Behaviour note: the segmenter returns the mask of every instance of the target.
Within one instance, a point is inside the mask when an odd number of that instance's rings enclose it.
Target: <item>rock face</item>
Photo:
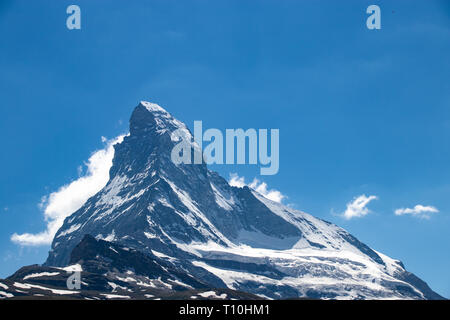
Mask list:
[[[212,288],[202,280],[196,279],[180,269],[174,267],[168,262],[152,253],[145,254],[130,248],[124,247],[118,244],[96,239],[88,235],[72,250],[69,265],[63,268],[41,266],[35,265],[22,268],[9,278],[0,281],[0,298],[23,299],[44,299],[60,298],[69,299],[199,299],[258,299],[257,296],[228,289],[218,289]],[[67,281],[75,271],[79,272],[79,285],[68,288]]]
[[[292,298],[299,297],[345,299],[369,299],[388,298],[411,299],[441,299],[424,282],[405,270],[401,263],[371,249],[340,227],[302,212],[271,201],[248,187],[240,188],[232,187],[218,174],[207,169],[205,164],[174,164],[170,157],[173,146],[178,143],[170,134],[180,128],[188,138],[193,138],[186,125],[172,117],[166,110],[152,103],[142,102],[135,109],[130,120],[130,134],[119,144],[115,145],[115,153],[108,183],[101,191],[91,198],[77,211],[67,218],[55,237],[45,266],[64,267],[71,263],[71,252],[82,240],[86,234],[131,248],[149,256],[159,254],[175,269],[184,271],[193,279],[200,279],[212,287],[238,290],[270,298]],[[197,148],[193,141],[192,148]]]

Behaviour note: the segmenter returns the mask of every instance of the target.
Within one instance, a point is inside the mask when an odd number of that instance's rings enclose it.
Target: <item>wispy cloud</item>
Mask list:
[[[346,219],[350,219],[355,218],[362,217],[366,215],[371,212],[367,207],[368,204],[373,200],[377,200],[378,198],[379,197],[373,195],[369,196],[365,196],[364,194],[354,198],[351,202],[347,203],[347,206],[345,212],[341,215]]]
[[[121,143],[125,135],[122,135],[108,141],[102,137],[102,141],[106,144],[104,148],[93,153],[85,164],[86,168],[86,173],[70,183],[59,188],[59,190],[43,197],[39,207],[43,210],[45,220],[47,224],[46,230],[36,234],[27,233],[21,234],[14,233],[11,237],[12,241],[23,246],[35,246],[51,244],[55,234],[62,225],[65,218],[69,216],[77,210],[91,197],[103,188],[106,184],[109,178],[109,171],[112,165],[112,161],[114,154],[114,144]]]
[[[241,188],[245,186],[246,186],[245,179],[244,177],[239,177],[236,173],[232,173],[231,175],[230,173],[230,177],[229,184],[232,186]]]
[[[401,216],[402,215],[410,215],[415,216],[421,218],[429,219],[431,213],[436,213],[440,211],[435,207],[431,206],[424,206],[419,204],[411,208],[401,208],[397,209],[394,211],[395,215]]]
[[[247,186],[253,189],[267,198],[273,201],[280,203],[287,197],[279,191],[274,189],[269,190],[267,185],[265,182],[261,182],[257,179],[255,177],[250,184],[245,184],[245,177],[240,177],[234,173],[230,175],[229,185],[233,186],[243,188],[241,187]]]

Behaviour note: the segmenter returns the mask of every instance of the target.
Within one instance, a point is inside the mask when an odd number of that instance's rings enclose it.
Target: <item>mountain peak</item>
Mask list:
[[[153,112],[160,113],[169,114],[166,110],[157,104],[151,102],[145,101],[140,101],[139,105],[144,107],[145,108],[150,112],[155,113]]]
[[[213,287],[236,289],[274,299],[296,297],[337,299],[344,298],[406,298],[421,299],[437,297],[423,282],[409,273],[395,260],[376,252],[343,229],[335,225],[310,215],[271,201],[249,188],[234,188],[222,177],[209,171],[205,164],[177,164],[172,161],[172,153],[180,138],[174,132],[183,136],[183,140],[194,141],[186,125],[154,103],[142,101],[135,108],[130,120],[130,135],[116,146],[108,184],[67,219],[55,236],[46,266],[63,266],[75,262],[88,251],[83,247],[88,244],[109,256],[119,250],[95,239],[112,241],[119,245],[139,251],[153,259],[159,255],[175,267],[180,267],[192,276],[203,280]],[[71,251],[80,244],[80,255],[71,260]],[[91,258],[98,254],[93,249]],[[94,236],[83,239],[86,234]],[[147,260],[141,255],[138,260]]]
[[[179,128],[187,128],[184,124],[176,119],[168,112],[163,108],[157,104],[145,101],[141,101],[134,110],[130,119],[130,135],[146,135],[150,133],[160,135],[164,133],[169,133]]]

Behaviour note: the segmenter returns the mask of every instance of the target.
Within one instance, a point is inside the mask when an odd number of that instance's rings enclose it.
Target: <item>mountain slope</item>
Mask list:
[[[262,297],[277,298],[306,297],[329,298],[386,298],[437,299],[441,298],[419,279],[406,271],[401,263],[376,252],[338,226],[269,200],[248,187],[238,188],[232,187],[218,174],[208,170],[205,164],[174,164],[169,156],[173,147],[178,141],[170,134],[179,128],[192,141],[192,136],[185,124],[172,117],[166,110],[152,103],[142,102],[135,109],[130,120],[130,134],[119,144],[115,145],[115,154],[108,184],[67,219],[55,237],[45,265],[62,267],[69,263],[71,250],[88,234],[97,238],[115,242],[148,254],[155,251],[167,256],[174,267],[183,269],[192,277],[200,277],[214,287],[225,287],[257,294]],[[198,151],[196,144],[192,142],[192,150]]]
[[[257,296],[232,290],[212,288],[203,281],[192,277],[182,270],[174,267],[153,253],[143,253],[117,244],[101,240],[97,240],[87,234],[83,239],[72,251],[69,266],[62,268],[40,266],[36,265],[24,267],[11,276],[4,280],[0,280],[0,298],[21,299],[37,298],[42,299],[115,299],[253,299],[258,299]],[[67,288],[67,281],[74,271],[80,271],[80,278],[81,282],[78,288]]]

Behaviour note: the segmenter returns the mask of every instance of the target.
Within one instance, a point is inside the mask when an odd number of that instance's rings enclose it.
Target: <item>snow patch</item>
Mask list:
[[[131,299],[131,297],[129,296],[120,295],[112,294],[99,294],[102,296],[106,297],[108,299]]]
[[[57,238],[62,237],[68,234],[72,233],[77,230],[81,227],[81,224],[76,224],[74,225],[73,225],[68,229],[64,231],[63,231],[57,235]]]
[[[74,272],[82,272],[83,270],[82,271],[82,266],[79,264],[74,264],[76,265],[72,265],[65,267],[61,268],[57,268],[57,269],[64,270],[64,271],[73,273]]]
[[[221,299],[225,299],[227,298],[227,294],[224,293],[220,295],[217,295],[215,291],[206,291],[208,292],[199,293],[198,295],[205,298],[212,298]]]
[[[33,288],[47,291],[51,291],[53,294],[62,295],[68,295],[77,294],[80,292],[76,291],[64,290],[49,288],[38,285],[23,283],[16,282],[15,281],[14,286],[21,289],[28,289],[28,290]]]
[[[12,294],[1,291],[0,292],[0,296],[6,297],[7,298],[11,298],[15,296]]]
[[[55,276],[61,274],[58,272],[43,272],[41,273],[36,273],[28,275],[23,278],[25,280],[32,278],[34,278],[46,276]]]

